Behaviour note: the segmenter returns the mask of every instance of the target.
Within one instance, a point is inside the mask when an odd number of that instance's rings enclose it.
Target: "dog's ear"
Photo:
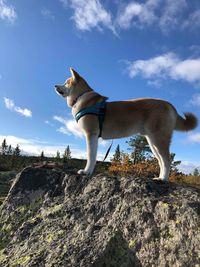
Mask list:
[[[74,81],[79,82],[81,78],[81,77],[74,69],[70,68],[70,70],[72,77]]]

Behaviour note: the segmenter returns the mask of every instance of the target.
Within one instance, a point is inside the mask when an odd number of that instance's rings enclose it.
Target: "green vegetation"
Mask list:
[[[148,159],[152,153],[150,148],[145,137],[140,135],[136,135],[128,139],[130,140],[126,142],[129,146],[128,150],[132,151],[130,156],[134,165],[145,160],[146,159]]]
[[[22,155],[21,150],[19,145],[18,145],[14,148],[12,148],[10,144],[9,146],[5,138],[0,146],[0,172],[9,171],[19,171],[25,167],[26,167],[32,164],[42,162],[51,162],[64,163],[68,163],[71,158],[71,151],[69,145],[67,147],[62,157],[61,156],[59,151],[57,151],[57,153],[55,157],[46,157],[44,151],[42,151],[40,156],[34,156]]]
[[[7,144],[6,138],[5,138],[0,146],[0,206],[4,200],[7,195],[10,188],[13,180],[17,173],[21,171],[24,168],[31,165],[36,164],[56,163],[58,167],[59,166],[67,169],[74,170],[83,169],[87,161],[79,159],[73,159],[71,155],[71,151],[69,145],[66,148],[62,156],[58,150],[55,157],[46,157],[44,151],[41,152],[40,156],[36,156],[22,155],[21,152],[20,146],[18,145],[14,148]],[[107,171],[111,163],[97,162],[97,165],[94,173],[98,173]]]
[[[17,172],[21,171],[24,168],[33,164],[42,164],[55,163],[67,169],[76,170],[84,168],[86,161],[79,159],[72,159],[71,152],[69,145],[66,148],[62,156],[58,150],[55,157],[46,157],[44,151],[42,151],[40,156],[30,156],[21,154],[21,150],[19,144],[14,148],[9,145],[5,138],[0,146],[0,206],[7,195],[13,180]],[[159,170],[157,160],[153,157],[147,142],[145,138],[140,136],[133,136],[126,142],[129,146],[128,149],[131,153],[126,153],[120,149],[118,144],[110,163],[108,162],[97,162],[94,174],[108,172],[115,174],[133,174],[140,177],[154,177],[158,175]],[[181,162],[175,160],[175,154],[171,153],[171,170],[170,181],[173,181],[182,183],[186,183],[200,187],[200,172],[198,168],[194,169],[193,173],[189,175],[186,175],[178,171],[177,167]]]
[[[68,145],[64,152],[63,157],[63,163],[67,163],[71,158],[71,153],[69,145]]]

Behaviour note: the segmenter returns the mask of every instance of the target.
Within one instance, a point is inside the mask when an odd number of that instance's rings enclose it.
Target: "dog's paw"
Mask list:
[[[80,169],[80,171],[79,169],[77,173],[81,175],[86,174],[84,169]]]
[[[88,176],[92,174],[91,172],[83,169],[80,169],[77,173],[81,175],[85,175]]]
[[[167,180],[159,177],[154,177],[153,180],[154,181],[157,183],[162,183],[169,182]]]
[[[161,180],[163,179],[159,177],[155,177],[152,179],[158,181],[156,180]]]

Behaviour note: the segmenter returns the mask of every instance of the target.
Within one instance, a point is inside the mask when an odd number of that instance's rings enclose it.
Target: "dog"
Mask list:
[[[158,160],[160,171],[159,177],[154,179],[165,181],[168,181],[171,161],[169,149],[173,131],[175,130],[182,131],[188,131],[194,129],[197,125],[197,117],[191,113],[184,113],[185,118],[181,117],[177,112],[174,106],[168,102],[160,99],[148,98],[142,98],[124,101],[109,102],[105,102],[108,98],[95,92],[81,76],[74,70],[70,67],[71,77],[62,85],[55,85],[55,89],[57,93],[66,99],[68,106],[72,108],[72,113],[75,119],[77,115],[86,110],[86,114],[83,114],[78,120],[78,126],[84,133],[86,139],[87,149],[87,163],[84,169],[79,170],[78,174],[88,175],[92,174],[96,163],[96,159],[98,143],[98,139],[100,135],[104,139],[112,139],[128,137],[135,134],[140,134],[145,136],[154,155]],[[94,107],[97,109],[102,102],[107,107],[100,124],[100,119],[98,114],[91,112]]]

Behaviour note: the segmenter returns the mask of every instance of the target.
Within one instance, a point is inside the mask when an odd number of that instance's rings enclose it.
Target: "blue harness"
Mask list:
[[[102,133],[103,123],[105,115],[106,110],[106,106],[107,102],[105,101],[101,101],[103,102],[99,102],[91,106],[84,108],[78,112],[75,116],[76,121],[78,122],[78,120],[82,117],[87,114],[93,114],[97,116],[98,116],[99,124],[99,128],[100,132],[99,133],[99,137],[101,137]]]

